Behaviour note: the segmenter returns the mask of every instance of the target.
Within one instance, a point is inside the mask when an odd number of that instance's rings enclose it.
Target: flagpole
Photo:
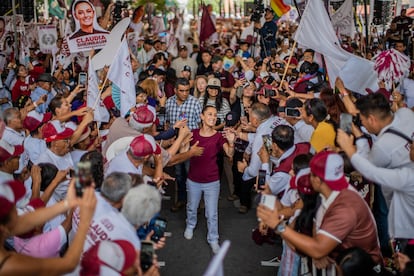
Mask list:
[[[293,43],[292,49],[290,54],[286,65],[285,64],[285,69],[280,83],[279,88],[280,89],[282,88],[282,84],[286,76],[287,72],[288,69],[294,52],[294,50],[296,47],[297,42],[298,41],[294,40],[294,45]]]

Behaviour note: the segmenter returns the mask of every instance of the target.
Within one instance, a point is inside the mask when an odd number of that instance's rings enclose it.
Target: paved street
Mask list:
[[[264,267],[259,263],[263,260],[269,260],[281,252],[280,246],[265,244],[261,246],[256,245],[251,238],[251,230],[257,226],[257,220],[255,214],[255,209],[249,211],[249,213],[244,215],[238,213],[232,202],[226,199],[228,195],[227,185],[222,184],[221,195],[219,202],[219,227],[220,241],[231,240],[230,248],[224,262],[224,269],[225,275],[276,275],[277,269],[274,267]],[[172,275],[177,276],[196,275],[202,275],[213,255],[206,239],[207,231],[206,220],[204,216],[204,209],[202,209],[198,216],[198,225],[194,232],[194,236],[192,240],[187,240],[182,236],[185,228],[185,209],[173,214],[169,209],[173,201],[164,200],[163,205],[162,216],[168,220],[168,231],[172,233],[172,237],[168,238],[166,247],[158,252],[158,257],[159,261],[166,261],[166,266],[161,268],[161,275],[165,276]],[[171,186],[167,191],[167,195],[172,195]]]

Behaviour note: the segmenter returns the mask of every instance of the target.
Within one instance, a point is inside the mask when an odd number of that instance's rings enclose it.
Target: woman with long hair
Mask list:
[[[208,83],[207,77],[203,75],[198,75],[200,76],[196,76],[195,81],[195,85],[193,95],[194,97],[199,98],[205,95],[206,90],[207,86],[207,81]]]
[[[333,89],[329,88],[323,88],[320,93],[320,98],[325,104],[327,108],[328,114],[329,114],[331,119],[335,122],[336,125],[339,125],[340,119],[340,114],[343,113],[347,113],[346,108],[338,94],[334,93]]]
[[[210,78],[207,84],[206,92],[204,96],[199,98],[200,103],[202,107],[210,105],[216,107],[217,111],[217,116],[218,120],[216,120],[217,124],[215,127],[216,130],[220,130],[224,128],[225,124],[225,118],[226,114],[230,112],[230,105],[228,101],[222,95],[221,87],[221,83],[219,79],[215,78]]]

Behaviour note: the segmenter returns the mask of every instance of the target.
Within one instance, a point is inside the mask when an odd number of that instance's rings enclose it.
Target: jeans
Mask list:
[[[197,222],[197,211],[202,194],[204,193],[205,211],[205,216],[207,220],[208,231],[207,238],[208,243],[214,243],[218,242],[219,237],[218,230],[218,202],[220,190],[220,180],[208,183],[200,183],[194,182],[187,178],[187,192],[188,196],[187,207],[187,212],[186,227],[190,229],[195,229]]]
[[[189,164],[190,166],[189,160],[183,162],[176,165],[175,166],[176,179],[177,187],[177,201],[180,201],[185,202],[187,197],[186,188],[186,182],[189,169]]]

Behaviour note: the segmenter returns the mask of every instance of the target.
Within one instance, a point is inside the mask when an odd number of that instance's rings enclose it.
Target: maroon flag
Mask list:
[[[200,36],[199,41],[200,39],[200,44],[209,38],[212,34],[216,32],[216,29],[214,24],[211,18],[208,10],[206,6],[204,4],[203,6],[203,11],[201,21]]]

